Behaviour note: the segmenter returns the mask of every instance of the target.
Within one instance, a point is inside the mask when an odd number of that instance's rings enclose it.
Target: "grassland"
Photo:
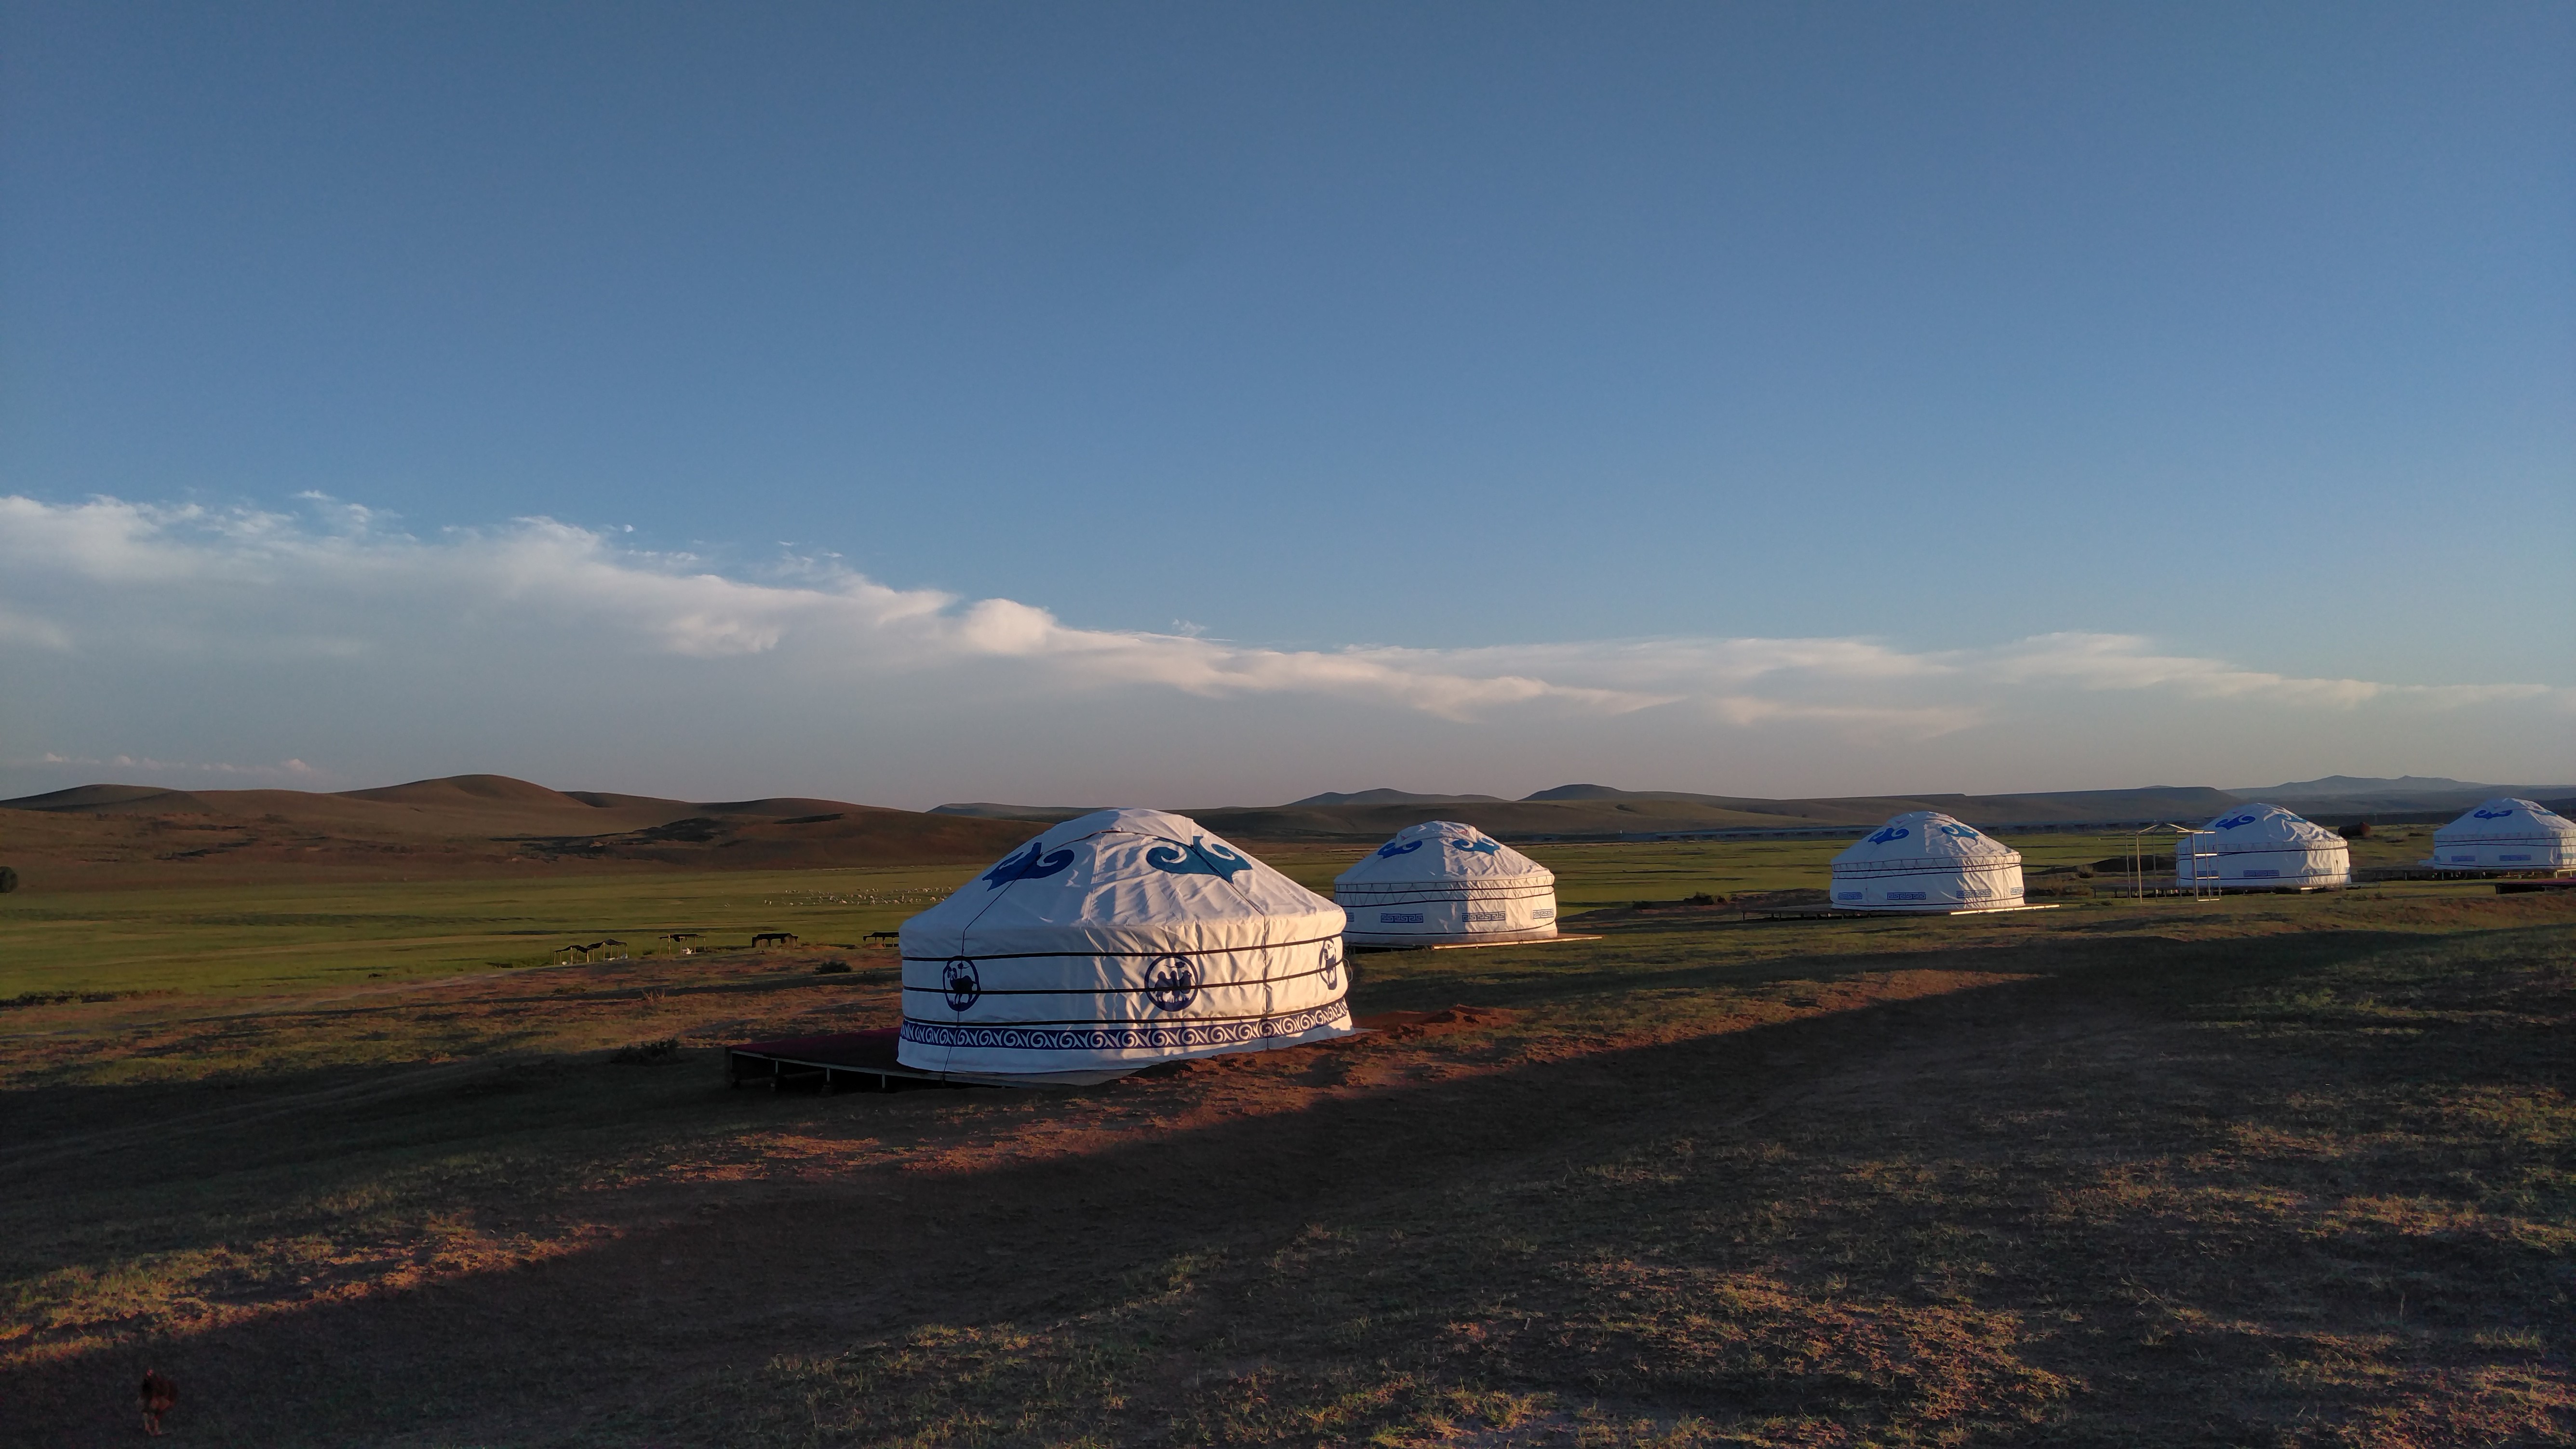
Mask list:
[[[25,891],[0,897],[0,1001],[52,993],[228,993],[392,981],[552,964],[567,943],[617,937],[637,956],[672,955],[680,948],[656,938],[674,931],[704,932],[704,944],[744,945],[756,931],[784,930],[847,951],[974,876],[977,867],[953,865],[776,871],[682,872],[662,869],[447,879],[309,883],[271,880],[71,891]],[[1531,852],[1558,872],[1564,909],[1816,886],[1843,841],[1533,846]],[[1262,857],[1318,891],[1364,852],[1358,847],[1262,846]],[[2106,837],[2039,835],[2016,841],[2036,871],[2109,855],[2123,843]]]
[[[1225,1060],[1078,1092],[813,1097],[724,1090],[721,1042],[890,1021],[894,973],[854,942],[971,871],[951,868],[0,897],[0,1087],[0,1443],[80,1444],[135,1431],[123,1397],[147,1361],[182,1381],[178,1432],[204,1444],[1272,1444],[2553,1443],[2576,1433],[2576,1110],[2568,1103],[2576,902],[2435,884],[2206,904],[2069,895],[2062,910],[1997,918],[1760,923],[1658,902],[1814,885],[1836,842],[1543,849],[1603,941],[1361,958],[1354,997],[1361,1012],[1470,1010],[1318,1049]],[[502,968],[570,938],[694,928],[736,946],[756,927],[799,930],[815,947]],[[2097,840],[2020,841],[2036,869],[2110,854]],[[1354,852],[1280,849],[1264,856],[1315,884]],[[615,1062],[617,1047],[677,1041],[659,1065]]]

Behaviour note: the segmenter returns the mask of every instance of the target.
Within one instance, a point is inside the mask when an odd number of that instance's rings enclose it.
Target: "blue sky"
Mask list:
[[[1215,802],[1376,784],[1515,792],[1573,779],[1747,793],[2241,782],[2338,771],[2576,780],[2576,12],[2562,6],[9,6],[0,19],[0,470],[1,786],[36,788],[158,765],[171,783],[378,779],[477,768],[611,788]],[[532,710],[530,694],[598,662],[587,698],[629,702],[644,679],[685,702]],[[544,549],[598,596],[511,593]],[[1055,634],[999,637],[978,600],[1043,612]]]

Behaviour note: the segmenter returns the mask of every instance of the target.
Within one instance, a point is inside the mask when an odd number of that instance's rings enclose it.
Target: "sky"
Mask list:
[[[341,789],[472,770],[663,796],[1216,805],[1376,787],[1515,795],[1571,781],[1758,796],[2255,784],[2337,773],[2576,783],[2576,10],[2562,5],[269,5],[0,4],[0,795],[93,781]]]

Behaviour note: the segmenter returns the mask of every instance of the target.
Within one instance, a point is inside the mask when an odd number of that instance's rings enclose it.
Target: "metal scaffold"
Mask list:
[[[2142,902],[2149,893],[2146,881],[2146,862],[2165,853],[2165,842],[2170,840],[2174,865],[2174,894],[2198,900],[2215,900],[2220,897],[2219,854],[2215,833],[2172,823],[2161,823],[2130,832],[2128,858],[2134,897]],[[2187,876],[2182,866],[2186,859],[2191,863]]]

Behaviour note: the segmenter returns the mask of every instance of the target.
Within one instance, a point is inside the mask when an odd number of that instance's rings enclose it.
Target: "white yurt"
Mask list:
[[[1939,811],[1902,813],[1835,857],[1832,863],[1832,904],[1840,909],[1904,912],[1948,912],[2015,907],[2025,904],[2021,854],[1973,828]]]
[[[2340,836],[2281,807],[2251,803],[2217,817],[2201,828],[2201,834],[2180,837],[2175,849],[2177,884],[2188,886],[2200,879],[2200,870],[2213,869],[2220,889],[2293,889],[2340,888],[2350,884],[2349,847]],[[2215,861],[2204,858],[2214,850]]]
[[[904,1005],[897,1059],[916,1070],[1021,1082],[1085,1083],[1108,1080],[1157,1062],[1302,1044],[1351,1034],[1340,908],[1219,839],[1184,816],[1144,810],[1105,810],[1056,825],[900,929]]]
[[[2435,832],[2433,858],[2423,864],[2439,867],[2491,870],[2548,870],[2576,868],[2576,823],[2535,802],[2519,798],[2501,797],[2487,801]]]
[[[1544,939],[1557,935],[1553,873],[1472,826],[1456,822],[1431,821],[1406,828],[1335,879],[1335,899],[1350,916],[1345,938],[1352,946],[1391,947],[1472,944]]]

